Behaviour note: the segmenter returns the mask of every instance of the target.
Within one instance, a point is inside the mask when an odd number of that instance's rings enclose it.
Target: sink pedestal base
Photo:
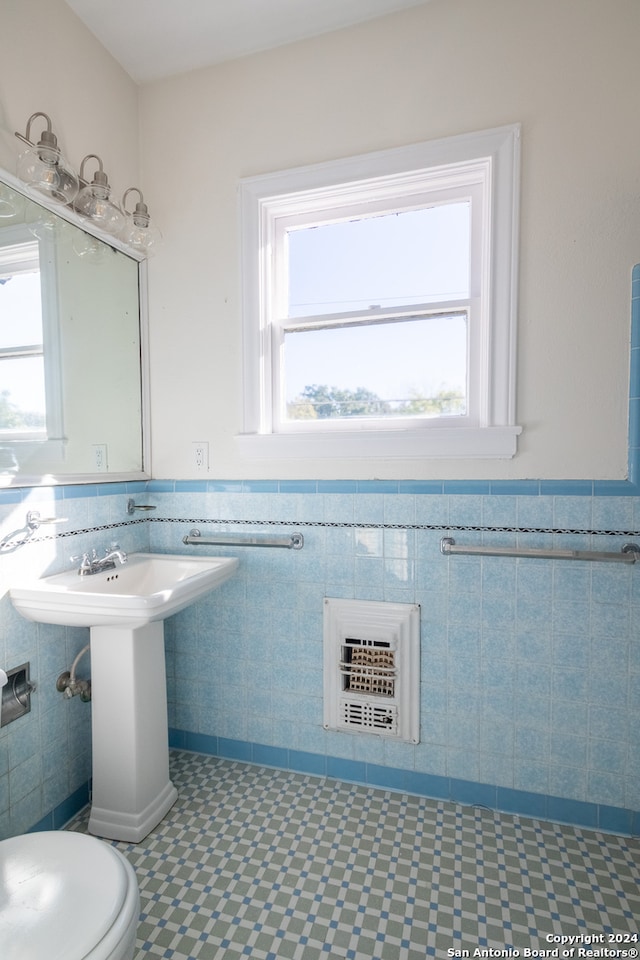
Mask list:
[[[92,807],[88,827],[90,832],[102,837],[136,843],[143,839],[161,820],[177,799],[177,791],[169,778],[168,732],[163,621],[155,621],[139,627],[121,626],[97,626],[91,628],[93,775]]]

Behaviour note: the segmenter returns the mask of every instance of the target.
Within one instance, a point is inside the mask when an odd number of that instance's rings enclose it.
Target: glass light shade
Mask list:
[[[65,222],[55,214],[42,208],[30,208],[25,219],[25,222],[30,232],[39,239],[52,241],[61,235]]]
[[[0,219],[7,221],[13,219],[17,219],[24,212],[24,198],[19,194],[4,184],[0,183]]]
[[[162,238],[160,232],[151,221],[149,217],[146,218],[146,223],[141,221],[135,214],[129,214],[126,218],[124,229],[121,235],[121,239],[130,247],[147,256],[151,255],[159,244]]]
[[[98,265],[104,262],[109,252],[113,252],[112,248],[105,243],[88,234],[83,231],[76,231],[73,237],[72,246],[74,251],[77,256],[92,264]]]
[[[78,193],[79,185],[78,177],[63,156],[57,146],[39,143],[19,155],[17,166],[17,175],[25,184],[29,191],[44,195],[52,202],[67,205],[73,202]]]
[[[126,189],[121,203],[127,219],[120,238],[130,247],[137,251],[143,256],[150,256],[162,239],[160,232],[152,222],[142,193],[136,186]],[[127,198],[132,193],[138,196],[135,208],[132,212],[127,210]]]
[[[77,212],[88,219],[99,228],[112,235],[120,235],[126,218],[119,207],[109,199],[110,191],[108,187],[94,183],[83,188],[78,195],[74,205]]]

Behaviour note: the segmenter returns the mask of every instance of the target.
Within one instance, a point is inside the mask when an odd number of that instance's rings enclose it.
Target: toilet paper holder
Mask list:
[[[31,694],[36,690],[36,685],[30,680],[30,663],[28,662],[8,671],[0,670],[0,688],[1,692],[0,709],[0,727],[3,727],[31,711]]]

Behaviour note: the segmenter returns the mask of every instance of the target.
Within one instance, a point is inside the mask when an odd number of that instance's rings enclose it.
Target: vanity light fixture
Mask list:
[[[64,205],[72,204],[79,191],[79,181],[78,176],[63,156],[52,128],[51,120],[47,114],[37,111],[28,119],[25,137],[16,132],[17,137],[29,147],[18,157],[17,174],[29,190],[45,196],[51,201]],[[40,140],[35,144],[31,139],[31,124],[37,118],[44,118],[46,125],[40,136]]]
[[[122,207],[126,215],[126,221],[121,237],[126,244],[148,255],[153,247],[160,241],[161,235],[158,229],[152,222],[142,193],[137,187],[130,187],[125,192],[122,199]],[[137,193],[139,198],[132,213],[126,210],[127,197],[132,192]]]
[[[83,159],[80,169],[80,179],[87,184],[82,187],[74,204],[76,211],[92,223],[101,228],[111,235],[119,235],[122,230],[125,220],[123,212],[110,198],[111,190],[107,176],[104,172],[102,160],[97,155],[89,154]],[[84,167],[88,160],[97,160],[98,167],[91,182],[87,182],[84,176]]]
[[[29,147],[18,159],[17,175],[25,183],[28,192],[41,194],[58,204],[67,206],[87,221],[146,257],[161,239],[161,234],[152,222],[141,191],[134,187],[128,189],[123,196],[122,208],[110,198],[111,188],[100,157],[92,153],[84,157],[77,176],[62,155],[48,115],[37,111],[28,120],[25,136],[16,132],[15,136]],[[31,139],[31,125],[36,118],[43,118],[47,124],[36,144]],[[90,183],[84,176],[85,163],[92,160],[98,165]],[[126,210],[125,203],[130,192],[137,193],[139,198],[132,213]],[[0,196],[0,216],[8,217],[12,214]]]

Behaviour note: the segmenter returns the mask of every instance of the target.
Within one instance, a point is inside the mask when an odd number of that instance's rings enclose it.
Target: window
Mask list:
[[[48,308],[55,294],[52,271],[47,257],[41,259],[41,243],[21,228],[5,228],[3,232],[3,244],[0,250],[0,442],[4,443],[48,440],[61,435],[61,409],[59,401],[59,375],[57,363],[58,350],[51,326],[55,312]]]
[[[514,417],[515,263],[519,129],[511,127],[245,180],[241,186],[245,355],[245,424],[240,446],[250,456],[513,457],[518,432]]]

